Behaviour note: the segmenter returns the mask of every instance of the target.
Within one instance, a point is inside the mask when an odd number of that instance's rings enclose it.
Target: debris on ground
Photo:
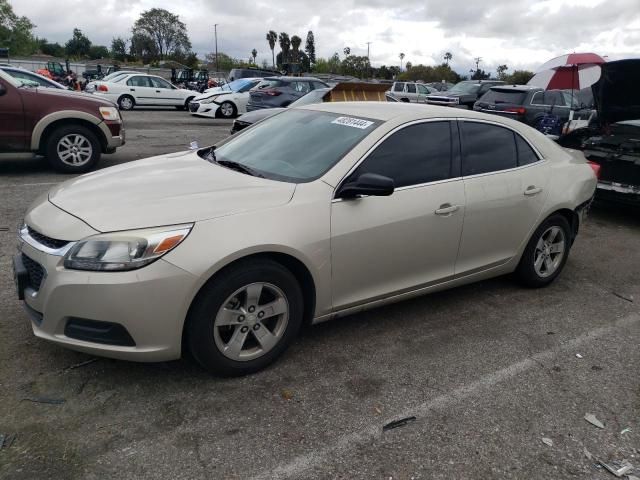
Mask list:
[[[383,426],[383,431],[387,431],[396,428],[404,426],[411,422],[415,421],[417,417],[413,416],[410,416],[412,417],[407,417],[399,420],[393,421]]]
[[[291,400],[293,397],[294,396],[292,391],[287,389],[283,389],[281,393],[283,399],[287,400]]]
[[[4,448],[10,448],[12,445],[16,437],[16,434],[0,434],[0,450]]]
[[[556,333],[552,331],[547,331],[547,335],[553,335]]]
[[[599,371],[603,370],[603,367],[596,365],[594,365],[590,368],[595,371]]]
[[[632,303],[634,302],[634,296],[629,294],[629,295],[613,291],[613,295],[619,298],[629,302]]]
[[[586,415],[585,413],[584,419],[593,425],[597,427],[602,429],[604,428],[604,424],[599,420],[595,417],[595,415],[587,413]]]
[[[26,397],[21,400],[29,401],[35,403],[42,403],[46,404],[59,405],[65,403],[65,399],[42,397],[37,396],[35,397]]]
[[[578,352],[575,356],[579,359],[581,359],[584,357],[580,354]]]
[[[583,447],[583,452],[586,458],[591,461],[593,459],[593,455],[588,451],[586,447]]]
[[[380,415],[382,414],[382,410],[377,406],[374,406],[374,410],[376,413],[376,414]]]
[[[561,367],[557,365],[556,365],[552,367],[552,370],[556,372],[560,372],[561,371]]]
[[[627,427],[623,429],[620,433],[622,435],[623,435],[627,433],[631,432],[631,428]]]
[[[621,462],[612,462],[609,464],[603,462],[603,461],[599,460],[598,463],[608,471],[617,477],[622,477],[626,474],[632,471],[634,468],[628,461],[624,460]]]
[[[93,358],[88,360],[72,365],[65,368],[64,371],[76,369],[90,364],[95,362],[99,360],[98,358]]]
[[[543,443],[550,447],[553,447],[553,440],[549,438],[544,437],[541,439]]]

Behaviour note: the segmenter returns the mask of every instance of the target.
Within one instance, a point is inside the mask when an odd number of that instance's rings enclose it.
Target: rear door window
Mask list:
[[[521,166],[531,164],[539,161],[539,157],[537,155],[528,143],[518,134],[514,133],[516,141],[517,150],[518,158],[518,165]]]
[[[148,77],[140,76],[136,76],[129,78],[127,81],[127,85],[131,86],[140,87],[151,87],[151,85]]]
[[[407,92],[410,93],[416,93],[416,85],[414,84],[408,83],[407,86]]]
[[[403,92],[404,90],[404,83],[400,82],[396,82],[393,89],[394,92]]]
[[[381,143],[357,168],[349,178],[354,180],[364,173],[374,173],[394,179],[396,188],[447,179],[451,177],[451,163],[452,151],[450,122],[429,122],[420,124],[411,125],[393,134]]]
[[[460,122],[461,129],[462,147],[463,157],[462,162],[463,176],[468,176],[510,169],[517,167],[517,150],[513,132],[509,129],[490,124],[467,121]]]

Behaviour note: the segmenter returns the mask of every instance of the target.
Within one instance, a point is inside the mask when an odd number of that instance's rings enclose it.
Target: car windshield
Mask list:
[[[340,159],[379,125],[378,121],[341,115],[333,113],[294,109],[276,115],[261,122],[218,147],[214,152],[217,162],[233,162],[248,168],[266,178],[297,183],[312,181],[322,175],[337,163]]]
[[[467,94],[476,94],[480,88],[480,84],[473,82],[461,82],[453,86],[449,91],[450,93]]]
[[[330,89],[326,88],[322,89],[314,90],[303,96],[294,102],[289,105],[289,108],[297,107],[317,103],[321,103],[324,96]]]
[[[253,80],[245,79],[240,79],[229,83],[223,86],[222,89],[231,91],[236,92],[243,90],[243,88],[248,86],[249,85],[254,82]]]

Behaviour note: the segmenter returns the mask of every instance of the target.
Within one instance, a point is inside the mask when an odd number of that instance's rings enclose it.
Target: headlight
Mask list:
[[[216,95],[197,101],[201,104],[206,104],[213,103],[214,101],[217,97],[217,95]]]
[[[65,256],[64,267],[68,269],[98,271],[126,271],[140,268],[151,263],[170,251],[182,242],[192,229],[193,224],[142,230],[117,232],[92,236],[78,242]]]
[[[101,115],[104,120],[119,120],[120,118],[117,108],[113,107],[100,107],[99,110]]]

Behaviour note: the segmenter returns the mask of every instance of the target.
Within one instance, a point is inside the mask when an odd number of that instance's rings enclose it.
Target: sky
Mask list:
[[[268,30],[299,35],[304,41],[309,30],[314,32],[317,56],[328,57],[337,52],[343,57],[343,48],[350,47],[351,54],[366,55],[369,41],[372,65],[399,65],[401,52],[405,54],[404,63],[438,65],[447,51],[453,54],[452,67],[463,75],[475,66],[474,57],[482,57],[480,68],[494,73],[497,65],[506,64],[511,72],[516,69],[534,70],[550,58],[569,52],[595,52],[611,60],[638,56],[640,52],[640,0],[450,0],[325,0],[321,1],[279,0],[54,0],[9,0],[16,14],[28,16],[36,25],[35,36],[64,44],[71,36],[74,27],[80,28],[94,43],[110,46],[113,36],[129,37],[133,24],[141,12],[153,8],[164,8],[179,16],[187,27],[194,51],[202,58],[214,49],[214,24],[218,24],[218,50],[234,57],[248,59],[253,48],[258,51],[257,63],[271,62],[271,52],[265,37]]]

